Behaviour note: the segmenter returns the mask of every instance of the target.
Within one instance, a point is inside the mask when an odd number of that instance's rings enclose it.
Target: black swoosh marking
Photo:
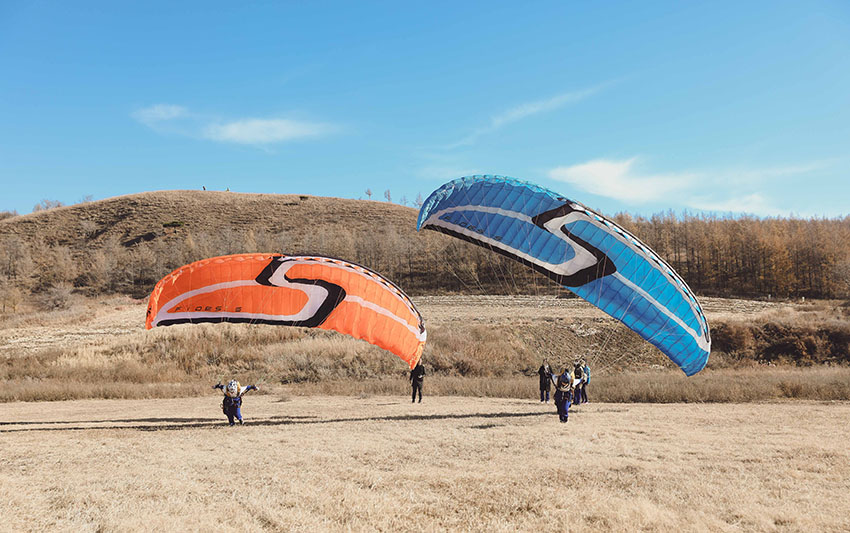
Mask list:
[[[593,255],[596,259],[596,263],[570,275],[559,274],[551,270],[527,260],[505,249],[493,246],[487,243],[445,227],[427,224],[425,228],[452,236],[488,249],[517,261],[527,266],[566,287],[577,288],[597,279],[612,274],[617,271],[616,265],[608,257],[604,252],[582,239],[570,233],[563,226],[561,229],[567,237]],[[544,225],[549,221],[575,211],[568,203],[557,208],[544,212],[532,217],[532,222],[545,231],[549,232]]]
[[[561,226],[561,231],[569,238],[596,258],[596,264],[587,267],[569,276],[559,276],[564,280],[558,282],[570,287],[578,287],[616,272],[616,266],[603,251],[566,230],[566,226]],[[577,211],[567,203],[559,207],[534,216],[531,221],[542,229],[546,230],[545,225],[550,220],[564,216]]]
[[[328,294],[313,316],[301,321],[276,321],[277,324],[286,325],[309,327],[316,327],[322,324],[339,304],[343,301],[346,295],[345,291],[341,286],[319,279],[295,278],[284,277],[287,281],[294,284],[316,285],[326,289]],[[270,278],[278,268],[291,259],[287,257],[277,257],[272,259],[266,267],[256,279],[259,284],[269,286],[277,286],[271,283]]]
[[[156,326],[165,326],[188,323],[220,323],[224,322],[311,327],[316,327],[324,323],[332,312],[346,298],[346,291],[340,286],[320,279],[292,278],[284,276],[287,281],[294,284],[318,285],[326,290],[328,294],[313,316],[303,320],[282,320],[258,319],[247,317],[213,317],[168,319],[160,321]],[[271,277],[283,263],[292,259],[278,255],[272,259],[255,280],[261,285],[276,287],[270,280]]]

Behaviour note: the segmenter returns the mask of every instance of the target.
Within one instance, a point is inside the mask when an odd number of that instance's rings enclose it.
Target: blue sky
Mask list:
[[[200,188],[364,198],[368,187],[379,200],[388,189],[394,202],[425,196],[449,179],[476,173],[502,174],[532,181],[603,211],[648,214],[664,210],[751,213],[761,216],[845,216],[850,211],[850,4],[843,2],[399,2],[0,2],[0,209],[28,213],[42,198],[74,203],[89,195],[97,199],[149,190]]]

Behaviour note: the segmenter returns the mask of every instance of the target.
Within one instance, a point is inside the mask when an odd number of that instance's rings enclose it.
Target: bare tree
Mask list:
[[[64,206],[62,202],[57,200],[53,200],[43,199],[40,203],[36,204],[33,208],[33,212],[36,212],[48,210]]]
[[[838,290],[836,295],[846,297],[850,297],[850,256],[845,260],[837,264],[834,269],[836,284]]]
[[[86,271],[86,284],[93,288],[98,292],[107,292],[112,289],[116,280],[115,277],[116,255],[108,252],[115,250],[112,247],[109,251],[101,249],[97,250],[90,254]]]
[[[21,289],[10,281],[0,278],[0,310],[5,313],[9,311],[14,312],[23,301],[25,296],[23,290]]]
[[[36,288],[41,291],[62,283],[70,283],[77,275],[78,266],[72,255],[69,247],[62,245],[48,246],[42,241],[33,244],[33,260],[35,264]]]
[[[23,240],[17,236],[11,236],[0,239],[0,276],[15,281],[18,285],[26,278],[31,276],[33,264],[29,248]]]
[[[422,205],[424,204],[424,200],[421,193],[422,192],[418,193],[414,202],[415,207],[419,209],[421,209]]]
[[[372,195],[373,193],[371,189],[369,188],[368,187],[365,191],[365,193],[370,200],[371,200]]]
[[[404,195],[400,198],[399,203],[404,206],[405,206],[408,204],[408,200],[406,196]]]
[[[387,202],[391,202],[391,193],[389,189],[388,189],[384,191],[384,198],[385,198]]]

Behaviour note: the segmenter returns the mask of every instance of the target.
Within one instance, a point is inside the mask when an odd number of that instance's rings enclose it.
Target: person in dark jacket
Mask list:
[[[574,389],[573,403],[577,405],[581,404],[581,390],[584,384],[584,366],[578,358],[574,363],[573,373],[574,379],[578,381]]]
[[[417,391],[419,396],[419,401],[421,404],[422,396],[422,389],[425,373],[425,369],[420,360],[412,370],[410,375],[410,379],[412,387],[412,402],[416,402]]]
[[[254,384],[246,387],[241,387],[237,380],[231,380],[226,386],[219,383],[212,388],[223,390],[225,395],[222,404],[223,413],[227,416],[230,426],[234,426],[237,419],[241,426],[244,422],[241,414],[242,396],[249,391],[254,390],[260,390]]]
[[[554,399],[557,410],[559,416],[560,422],[565,423],[568,421],[569,410],[573,393],[573,386],[574,378],[569,368],[567,366],[557,378],[556,389]]]
[[[581,359],[581,363],[583,366],[583,382],[581,388],[581,403],[584,404],[588,403],[587,390],[590,380],[590,370],[588,365],[585,359]]]
[[[538,371],[539,379],[540,401],[543,402],[548,402],[552,383],[552,374],[551,369],[547,362],[545,359]]]

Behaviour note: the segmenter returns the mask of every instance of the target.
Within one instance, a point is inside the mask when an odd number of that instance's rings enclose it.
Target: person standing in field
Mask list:
[[[222,404],[223,413],[227,416],[230,426],[234,426],[236,419],[241,426],[244,422],[241,414],[242,396],[249,391],[254,390],[259,390],[257,386],[251,385],[245,387],[241,387],[237,380],[231,380],[226,386],[219,383],[212,388],[223,390],[225,395]]]
[[[589,384],[591,375],[590,374],[590,369],[585,358],[580,361],[583,366],[583,383],[581,389],[581,403],[585,404],[588,403],[587,391],[587,387]]]
[[[549,402],[550,391],[552,383],[552,374],[551,369],[546,360],[545,359],[538,371],[539,379],[540,402]]]
[[[418,392],[420,404],[422,400],[422,389],[425,373],[425,369],[420,360],[412,370],[410,375],[410,379],[412,387],[412,402],[416,402],[416,397]]]
[[[573,385],[574,377],[569,367],[565,367],[562,373],[558,376],[554,398],[559,418],[562,423],[566,423],[568,419],[569,410],[573,393]]]
[[[581,391],[583,387],[584,383],[584,367],[579,359],[574,360],[574,366],[573,371],[574,379],[579,381],[574,388],[573,404],[579,405],[581,402]]]

